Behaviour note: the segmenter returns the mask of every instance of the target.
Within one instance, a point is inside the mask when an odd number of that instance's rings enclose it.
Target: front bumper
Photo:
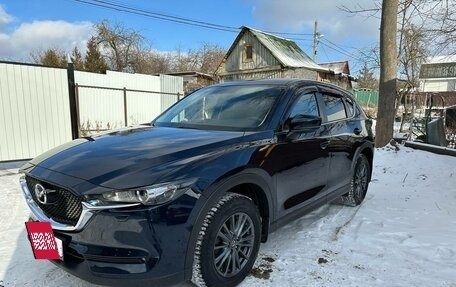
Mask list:
[[[167,226],[149,210],[119,212],[103,211],[96,214],[81,232],[70,232],[54,231],[56,237],[62,240],[64,257],[63,261],[57,260],[52,262],[70,273],[87,281],[98,284],[113,286],[163,286],[177,283],[185,280],[184,275],[185,256],[188,238],[184,225]]]
[[[188,220],[195,204],[197,199],[192,192],[186,193],[171,203],[156,207],[134,206],[129,205],[122,208],[94,208],[88,204],[84,205],[84,210],[76,226],[65,225],[48,218],[30,196],[30,192],[22,180],[21,188],[32,213],[31,217],[35,220],[51,222],[56,237],[63,241],[64,261],[56,260],[51,262],[72,274],[92,283],[113,286],[160,286],[173,284],[186,280],[185,275],[190,273],[185,268],[185,262],[187,254],[187,248],[193,224]]]

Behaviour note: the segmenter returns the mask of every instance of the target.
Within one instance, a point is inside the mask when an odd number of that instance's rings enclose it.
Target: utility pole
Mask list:
[[[314,26],[313,44],[313,59],[316,63],[317,55],[317,48],[319,41],[319,39],[323,37],[323,35],[318,32],[318,23],[319,22],[315,21]]]

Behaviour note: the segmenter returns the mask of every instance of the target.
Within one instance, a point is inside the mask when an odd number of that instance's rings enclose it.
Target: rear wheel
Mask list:
[[[356,206],[360,204],[364,199],[366,195],[370,178],[370,166],[369,162],[367,158],[364,154],[360,154],[357,160],[355,167],[350,185],[350,189],[348,193],[342,196],[342,202],[349,205]]]
[[[198,286],[235,286],[241,282],[249,273],[256,259],[260,242],[260,216],[257,208],[250,198],[238,194],[228,193],[221,198],[218,202],[208,213],[205,218],[198,237],[194,258],[192,282]]]

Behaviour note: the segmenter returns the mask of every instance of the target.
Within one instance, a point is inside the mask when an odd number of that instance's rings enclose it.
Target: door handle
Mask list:
[[[326,142],[322,142],[320,145],[321,149],[323,149],[323,150],[327,148],[329,145],[330,141],[324,141]]]
[[[355,135],[360,135],[361,133],[361,129],[357,128],[355,128],[353,132],[354,132]]]

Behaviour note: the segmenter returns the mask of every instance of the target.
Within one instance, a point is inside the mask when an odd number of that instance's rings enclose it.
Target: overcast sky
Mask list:
[[[296,38],[299,46],[308,54],[312,54],[312,37],[314,21],[318,20],[319,32],[324,35],[319,45],[318,62],[345,60],[355,61],[356,49],[370,46],[379,41],[379,19],[349,15],[338,8],[343,5],[354,8],[358,3],[366,7],[373,7],[372,1],[368,0],[235,0],[224,1],[204,0],[185,1],[165,0],[144,1],[138,0],[107,0],[114,3],[152,12],[160,13],[233,27],[248,26],[265,31],[299,33],[304,35],[287,35],[283,37]],[[0,0],[0,60],[29,61],[31,51],[55,47],[68,51],[76,45],[84,50],[87,39],[93,31],[93,24],[105,19],[115,22],[122,22],[126,26],[140,31],[155,50],[170,51],[180,48],[182,50],[198,47],[202,42],[208,42],[228,48],[236,37],[236,33],[185,25],[107,9],[72,0]],[[86,2],[98,3],[93,0],[82,0]]]

